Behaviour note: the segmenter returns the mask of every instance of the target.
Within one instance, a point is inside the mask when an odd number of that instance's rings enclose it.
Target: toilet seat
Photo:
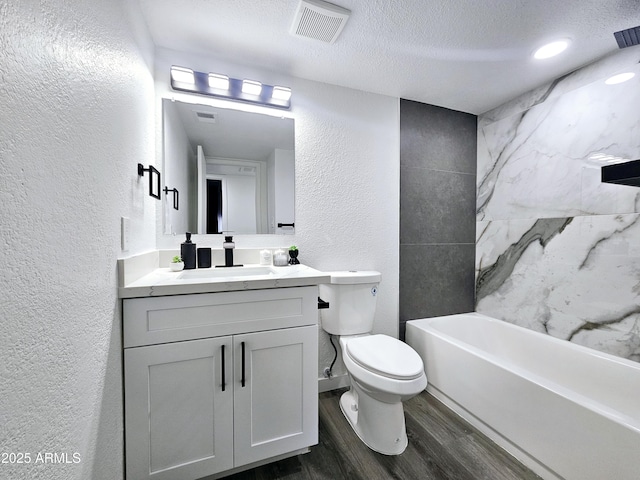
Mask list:
[[[362,337],[357,337],[347,338],[341,337],[340,341],[343,353],[343,360],[352,382],[359,384],[362,388],[366,389],[370,395],[380,400],[388,402],[396,396],[400,396],[399,402],[403,398],[410,398],[426,388],[427,384],[426,374],[422,371],[417,378],[411,378],[397,379],[385,374],[376,373],[369,367],[364,367],[353,359],[352,355],[348,353],[348,343]]]
[[[376,334],[358,337],[349,340],[346,344],[346,353],[355,364],[368,371],[389,378],[399,380],[411,380],[416,379],[424,375],[424,367],[421,357],[408,345],[392,337],[385,335]]]

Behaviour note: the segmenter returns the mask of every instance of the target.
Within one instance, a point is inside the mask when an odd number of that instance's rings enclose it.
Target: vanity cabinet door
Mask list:
[[[128,479],[180,480],[197,478],[233,468],[233,396],[232,371],[232,336],[125,349],[125,395],[126,471]],[[223,378],[226,383],[223,391]]]
[[[235,466],[239,466],[267,458],[305,448],[318,443],[317,325],[303,327],[274,330],[234,336],[234,391],[235,399],[234,422],[235,426],[234,447]]]

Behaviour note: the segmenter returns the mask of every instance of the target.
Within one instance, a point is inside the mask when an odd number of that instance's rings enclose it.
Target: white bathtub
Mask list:
[[[407,321],[406,341],[422,356],[429,384],[427,390],[545,479],[588,480],[640,480],[640,364],[577,345],[476,313]]]

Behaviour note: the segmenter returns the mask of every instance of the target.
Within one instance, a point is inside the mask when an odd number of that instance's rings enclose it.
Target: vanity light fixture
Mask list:
[[[262,83],[252,80],[248,80],[244,79],[242,83],[242,92],[246,94],[251,95],[259,96],[262,90]]]
[[[171,75],[172,81],[188,84],[195,84],[195,79],[193,70],[184,67],[172,66],[171,69]]]
[[[168,197],[169,192],[173,192],[173,207],[175,210],[179,210],[179,192],[176,188],[170,189],[166,186],[163,190]]]
[[[280,100],[288,101],[290,99],[291,95],[291,89],[287,87],[275,86],[274,85],[272,94],[272,98]]]
[[[222,74],[197,72],[184,67],[171,66],[171,87],[175,90],[217,97],[221,98],[283,109],[290,109],[291,103],[291,88],[283,86],[270,86],[255,80],[243,80],[232,78]]]
[[[208,78],[208,83],[211,88],[222,90],[229,90],[229,77],[225,75],[209,73]]]
[[[629,80],[635,76],[635,73],[631,72],[627,72],[625,73],[621,73],[610,77],[604,82],[608,85],[612,85],[619,84],[625,82]]]
[[[563,52],[569,45],[570,41],[567,39],[562,39],[547,44],[539,48],[535,51],[533,55],[535,59],[545,59],[553,57]]]
[[[144,172],[149,172],[149,195],[161,201],[161,177],[160,173],[156,168],[151,165],[146,169],[142,164],[138,163],[137,167],[137,171],[139,176],[144,176]],[[154,183],[154,177],[156,181]]]

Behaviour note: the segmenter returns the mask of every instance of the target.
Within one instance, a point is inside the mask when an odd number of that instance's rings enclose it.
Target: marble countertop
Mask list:
[[[220,276],[221,269],[213,268],[174,272],[167,267],[157,268],[131,282],[119,287],[119,298],[128,298],[161,296],[232,291],[304,286],[330,282],[330,275],[304,265],[290,265],[280,267],[270,266],[271,273],[267,275],[236,275],[233,271],[229,271],[229,276]],[[247,265],[241,268],[265,268],[265,266],[255,264]],[[190,274],[196,278],[182,278]],[[208,278],[208,272],[213,276]]]

